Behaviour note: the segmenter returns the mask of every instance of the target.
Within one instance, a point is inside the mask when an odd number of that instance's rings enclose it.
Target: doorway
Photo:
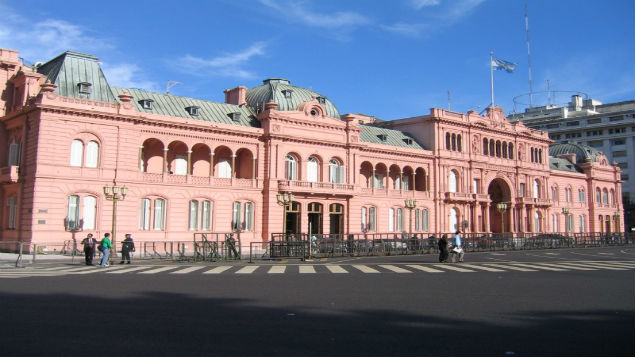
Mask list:
[[[502,233],[511,231],[511,227],[513,226],[510,221],[511,215],[510,203],[511,199],[511,194],[509,186],[503,179],[497,178],[491,182],[488,188],[488,193],[490,200],[489,217],[490,231],[493,233]],[[502,211],[499,207],[499,203],[506,203],[506,207]]]
[[[288,240],[289,239],[299,239],[298,233],[300,232],[300,219],[301,207],[299,203],[294,201],[285,207],[285,230],[284,232]]]
[[[330,236],[333,238],[341,238],[343,234],[343,210],[344,206],[340,204],[329,204],[330,228]]]
[[[310,236],[318,236],[322,234],[323,211],[322,204],[315,202],[309,203],[307,213],[308,211],[308,228]]]

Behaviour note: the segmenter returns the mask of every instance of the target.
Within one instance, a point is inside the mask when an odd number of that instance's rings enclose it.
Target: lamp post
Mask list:
[[[287,239],[286,224],[286,212],[289,205],[295,198],[294,194],[288,193],[278,193],[276,197],[277,199],[277,203],[282,206],[283,206],[283,233],[285,237],[285,241]]]
[[[507,203],[503,202],[501,202],[496,205],[497,209],[501,215],[501,233],[503,233],[505,232],[504,221],[504,215],[508,208],[508,207]]]
[[[117,201],[124,200],[128,190],[126,186],[119,187],[121,186],[112,185],[114,186],[104,186],[103,191],[107,200],[111,200],[113,202],[112,215],[112,227],[111,231],[113,251],[113,255],[117,254],[116,253],[116,225]]]
[[[405,206],[409,211],[409,234],[408,238],[412,238],[412,213],[413,209],[417,207],[417,201],[412,199],[407,199],[403,202],[405,202]]]
[[[563,207],[562,210],[563,215],[564,213],[565,219],[565,234],[568,235],[569,231],[569,220],[568,218],[570,211],[569,207]]]

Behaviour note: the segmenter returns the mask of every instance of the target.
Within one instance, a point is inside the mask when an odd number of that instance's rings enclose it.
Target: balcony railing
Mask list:
[[[540,206],[550,206],[552,205],[552,201],[546,198],[521,197],[517,197],[516,199],[516,203],[518,204],[522,204]]]
[[[143,172],[141,176],[141,181],[148,183],[184,184],[199,186],[211,186],[234,187],[258,187],[259,183],[257,179],[243,178],[223,178],[207,176],[201,176],[183,175],[164,173],[149,173]]]
[[[354,190],[354,185],[341,183],[334,183],[312,182],[307,181],[287,180],[278,180],[278,189],[281,191],[310,192],[336,192],[352,194]]]
[[[19,166],[8,166],[0,168],[0,183],[14,183],[18,182],[19,172]]]
[[[445,195],[445,199],[451,201],[453,201],[468,202],[473,200],[473,194],[469,193],[461,192],[446,192]]]

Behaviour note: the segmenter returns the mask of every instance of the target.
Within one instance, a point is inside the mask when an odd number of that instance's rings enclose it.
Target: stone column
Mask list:
[[[491,233],[490,224],[490,216],[489,203],[485,203],[484,205],[484,209],[485,211],[483,217],[484,217],[485,227],[485,232],[487,233]]]
[[[168,172],[168,168],[167,155],[169,150],[168,148],[164,148],[163,163],[163,172],[166,173]]]
[[[187,153],[187,170],[186,175],[191,175],[192,173],[192,161],[191,163],[192,150],[188,150]]]
[[[143,146],[139,146],[138,157],[138,159],[139,171],[144,172],[145,172],[143,166]]]
[[[214,175],[214,152],[210,152],[210,168],[209,173],[210,177],[213,177]]]

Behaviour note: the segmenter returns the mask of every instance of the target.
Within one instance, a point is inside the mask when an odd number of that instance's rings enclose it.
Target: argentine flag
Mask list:
[[[499,69],[503,69],[509,73],[511,73],[515,70],[516,64],[511,62],[505,61],[504,60],[492,59],[491,66],[496,69],[501,70]]]

